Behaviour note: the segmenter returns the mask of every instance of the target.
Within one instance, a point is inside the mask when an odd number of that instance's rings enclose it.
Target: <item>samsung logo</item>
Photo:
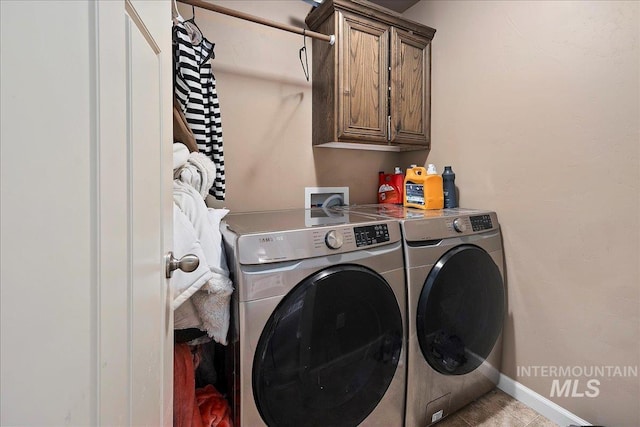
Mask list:
[[[277,236],[273,237],[269,236],[270,237],[260,237],[259,240],[260,243],[273,243],[277,242],[284,241],[284,237],[282,236]]]

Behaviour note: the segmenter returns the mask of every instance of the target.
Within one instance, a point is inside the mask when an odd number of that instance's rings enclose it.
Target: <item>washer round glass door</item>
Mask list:
[[[504,310],[504,290],[503,281],[498,267],[487,252],[478,247],[470,245],[461,245],[450,250],[442,256],[434,266],[427,277],[418,302],[417,313],[417,331],[419,344],[423,355],[429,364],[440,373],[448,375],[461,375],[469,373],[481,365],[491,352],[502,330]]]
[[[252,377],[255,402],[263,419],[270,427],[293,426],[356,426],[366,418],[382,399],[394,376],[401,352],[403,331],[401,313],[392,289],[380,275],[364,267],[355,265],[339,265],[322,270],[304,280],[285,296],[270,317],[259,339],[254,358]]]

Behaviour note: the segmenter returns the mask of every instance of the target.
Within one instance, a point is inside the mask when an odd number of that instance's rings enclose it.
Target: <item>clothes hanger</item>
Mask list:
[[[180,15],[177,4],[177,0],[173,0],[172,17],[173,22],[176,23],[180,23],[184,22],[184,18]]]
[[[306,31],[307,30],[303,29],[303,46],[299,51],[299,58],[307,81],[309,81],[309,70],[307,54],[306,45]],[[303,60],[303,51],[304,53],[304,63]]]
[[[197,25],[195,21],[195,6],[192,5],[192,17],[186,21],[189,22],[191,22],[199,31],[199,27]]]
[[[193,17],[183,22],[191,39],[192,45],[198,45],[202,42],[203,36],[201,31],[195,22],[195,8],[192,4],[192,16]]]

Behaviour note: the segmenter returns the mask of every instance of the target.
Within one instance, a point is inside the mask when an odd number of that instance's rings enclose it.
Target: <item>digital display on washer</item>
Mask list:
[[[377,225],[372,225],[368,226],[354,227],[354,231],[356,243],[357,247],[365,246],[380,243],[386,242],[390,240],[387,224],[381,224]]]
[[[493,228],[491,219],[490,215],[486,214],[485,215],[473,216],[470,217],[470,221],[472,226],[472,230],[475,232],[476,231],[489,230]]]

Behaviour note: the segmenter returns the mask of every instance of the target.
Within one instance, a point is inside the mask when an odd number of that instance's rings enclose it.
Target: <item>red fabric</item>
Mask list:
[[[208,385],[204,387],[196,390],[196,401],[199,408],[203,427],[233,427],[230,411],[230,408],[225,398],[215,389],[213,385]]]
[[[187,344],[182,343],[174,345],[174,381],[173,389],[174,393],[173,416],[173,423],[174,427],[202,427],[202,418],[198,407],[196,403],[195,376],[193,358],[190,348]]]

